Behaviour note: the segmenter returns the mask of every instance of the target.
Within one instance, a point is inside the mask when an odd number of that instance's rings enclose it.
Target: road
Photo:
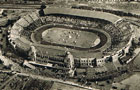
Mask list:
[[[2,4],[1,3],[0,8],[5,9],[39,9],[41,5],[26,5],[22,4],[18,5],[10,4]]]
[[[13,72],[8,70],[4,71],[6,70],[0,70],[0,72],[7,73],[13,73],[14,75],[7,80],[7,81],[2,84],[2,86],[0,86],[0,90],[2,90],[3,87],[9,82],[17,76],[23,76],[30,77],[34,79],[37,79],[45,81],[52,81],[60,83],[69,85],[81,88],[88,90],[97,90],[99,89],[95,89],[90,87],[83,86],[69,81],[65,81],[58,79],[47,77],[39,75],[31,74],[30,72],[26,73],[22,72],[23,73]]]
[[[12,65],[11,70],[12,70],[11,73],[16,74],[8,80],[0,87],[0,90],[1,90],[2,87],[3,89],[3,85],[4,86],[10,81],[17,75],[26,76],[33,77],[31,78],[37,79],[51,81],[57,82],[65,84],[74,86],[87,89],[88,90],[97,90],[90,87],[82,86],[78,84],[72,82],[66,81],[65,81],[58,79],[46,77],[39,75],[30,74],[32,73],[30,72],[25,71],[23,67],[19,66],[18,64],[13,62],[13,61],[8,58],[7,59],[4,55],[3,57],[1,50],[0,53],[0,60],[2,60],[3,61],[5,66],[7,66],[11,64]],[[0,70],[0,72],[10,73],[9,72],[11,71],[6,71]],[[16,72],[18,71],[22,73],[20,73]]]
[[[68,81],[65,81],[58,79],[46,77],[39,75],[31,74],[30,72],[26,73],[23,73],[25,72],[21,70],[24,70],[22,67],[15,63],[11,60],[1,55],[1,50],[0,53],[0,58],[4,63],[6,65],[12,64],[12,70],[16,72],[12,72],[12,73],[16,74],[14,75],[7,80],[7,81],[2,84],[2,86],[0,86],[0,90],[2,90],[3,87],[9,82],[13,79],[18,75],[24,76],[28,76],[32,78],[37,79],[49,81],[52,81],[61,83],[74,86],[87,89],[90,90],[96,90],[98,89],[94,89],[89,87],[82,86],[78,84]],[[21,6],[20,4],[20,7],[18,6],[17,8],[30,8],[32,7],[36,8],[41,7],[39,5],[35,6],[29,5],[31,6],[25,7],[28,5],[26,5]],[[140,27],[140,24],[133,21],[129,21],[136,25]],[[10,8],[13,6],[0,6],[0,9],[2,7],[6,8]],[[0,70],[0,72],[8,73],[12,71],[6,71]],[[19,71],[22,73],[19,73],[15,71]],[[13,9],[14,8],[16,8],[16,5],[15,7],[14,5]]]
[[[93,89],[93,88],[80,85],[69,81],[65,81],[58,79],[46,77],[40,75],[36,75],[29,73],[17,73],[17,75],[26,76],[28,76],[34,79],[44,80],[47,81],[51,81],[58,82],[64,84],[71,85],[76,87],[83,88],[89,90],[96,90],[98,89]]]

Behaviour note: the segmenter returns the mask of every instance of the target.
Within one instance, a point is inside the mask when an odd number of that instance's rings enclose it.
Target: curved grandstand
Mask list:
[[[41,16],[36,12],[29,13],[29,14],[19,19],[13,26],[10,32],[11,32],[9,36],[9,40],[12,45],[18,52],[23,53],[27,56],[32,57],[36,60],[40,62],[46,62],[57,63],[61,66],[66,66],[67,58],[69,58],[70,62],[69,61],[70,67],[69,65],[70,71],[68,72],[72,75],[75,66],[76,67],[89,67],[102,66],[107,62],[113,62],[115,69],[118,69],[124,61],[119,61],[128,54],[129,54],[131,49],[134,36],[135,35],[132,35],[133,30],[131,28],[128,22],[122,19],[122,18],[112,14],[103,12],[72,9],[60,8],[48,8],[44,10],[44,12],[45,16]],[[47,62],[46,59],[50,59]],[[65,58],[62,56],[66,56]]]
[[[119,49],[123,46],[129,41],[131,33],[130,32],[132,31],[128,31],[128,29],[131,30],[127,22],[124,25],[120,24],[121,26],[116,27],[112,24],[121,19],[120,17],[110,14],[107,13],[101,14],[103,12],[95,12],[97,11],[86,13],[88,12],[84,10],[66,9],[47,8],[45,14],[47,15],[43,17],[41,17],[36,13],[34,13],[27,15],[16,22],[13,27],[11,31],[10,39],[12,40],[12,44],[15,43],[14,47],[15,46],[16,46],[26,51],[29,51],[31,43],[41,46],[41,45],[45,47],[46,47],[46,43],[48,48],[52,48],[55,46],[62,46],[60,47],[56,47],[58,48],[65,51],[67,49],[63,49],[63,47],[67,47],[68,48],[88,51],[90,53],[89,51],[91,51],[91,53],[94,51],[98,52],[110,50],[108,49],[111,48],[113,49],[114,47]],[[49,28],[51,28],[53,27],[60,28],[58,27],[64,28],[68,28],[74,30],[72,33],[75,33],[76,29],[82,31],[92,32],[95,33],[100,41],[101,42],[96,45],[92,45],[93,42],[91,41],[90,45],[87,45],[89,43],[88,42],[79,43],[82,45],[79,47],[77,47],[77,41],[75,40],[74,39],[71,45],[66,45],[58,44],[50,42],[45,42],[41,40],[42,38],[39,39],[38,37],[41,37],[41,33]],[[64,42],[60,40],[63,44],[67,44],[70,41],[65,41],[64,39]],[[78,32],[76,32],[77,34],[78,35],[74,38],[78,38],[79,35],[80,36]],[[89,46],[88,48],[82,48],[86,45]],[[109,16],[112,15],[112,16],[111,20],[108,16]],[[72,36],[70,35],[66,37],[70,38]],[[20,43],[22,43],[23,46],[19,46]],[[68,31],[66,30],[66,33],[71,33]],[[60,38],[58,39],[62,39],[64,35]],[[64,13],[64,12],[68,12],[69,13]],[[85,38],[83,37],[79,37],[80,38]],[[109,21],[105,21],[105,19],[107,20]],[[80,40],[79,38],[78,42]],[[72,50],[71,50],[69,51],[74,51]],[[101,16],[104,15],[106,16]],[[37,35],[36,37],[34,36]],[[39,42],[41,43],[36,43]],[[75,44],[74,46],[72,45]],[[37,34],[36,32],[37,30]],[[39,34],[38,32],[39,30]]]
[[[114,24],[115,24],[119,21],[123,19],[122,18],[116,15],[108,13],[97,11],[82,10],[76,9],[61,8],[48,8],[44,10],[44,14],[59,14],[68,15],[77,16],[91,18],[95,18],[105,20],[110,22]]]

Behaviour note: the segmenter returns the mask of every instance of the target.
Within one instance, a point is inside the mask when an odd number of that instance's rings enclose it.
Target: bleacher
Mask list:
[[[15,25],[16,27],[14,28],[13,26],[12,30],[12,34],[15,35],[20,34],[21,32],[21,37],[22,37],[29,41],[30,42],[32,42],[31,37],[31,33],[38,28],[44,25],[60,26],[59,25],[66,27],[75,27],[82,28],[83,26],[83,31],[85,27],[87,29],[94,30],[96,28],[103,30],[108,33],[111,37],[112,43],[111,47],[105,50],[105,52],[112,52],[113,50],[117,50],[121,48],[123,46],[118,44],[121,42],[127,42],[122,44],[124,44],[125,45],[129,40],[131,32],[127,29],[131,29],[127,23],[125,22],[121,22],[121,24],[117,25],[119,27],[117,27],[113,24],[110,23],[103,20],[103,21],[98,19],[84,18],[74,16],[62,15],[52,15],[44,16],[40,17],[37,13],[33,12],[33,13],[27,15],[18,20]],[[15,43],[16,43],[19,48],[21,48],[26,51],[29,50],[30,45],[25,44],[24,42],[20,41],[20,39],[17,39]],[[45,56],[45,55],[36,54],[39,56],[47,58]],[[17,34],[13,32],[18,32]],[[26,47],[27,45],[27,49]],[[43,53],[42,51],[41,53]],[[25,30],[22,30],[23,29]]]
[[[24,26],[24,30],[26,30],[30,32],[31,33],[31,31],[33,31],[38,28],[44,25],[50,24],[55,25],[60,24],[65,26],[66,25],[71,25],[73,27],[84,27],[89,28],[94,30],[94,28],[97,28],[105,30],[110,35],[112,39],[112,45],[113,49],[116,45],[117,46],[118,43],[123,42],[127,42],[129,40],[130,32],[129,33],[126,27],[125,29],[124,26],[125,24],[128,28],[128,24],[127,26],[125,22],[124,24],[119,26],[120,28],[115,27],[114,25],[110,23],[106,23],[103,21],[101,21],[97,19],[81,18],[73,16],[67,16],[59,15],[61,16],[51,15],[47,16],[39,17],[39,15],[35,13],[29,15],[28,15],[27,14],[24,18],[20,18],[22,19],[18,21],[18,25],[19,23],[23,28]],[[26,37],[28,39],[30,39],[30,35],[32,34],[26,33],[21,34]],[[20,23],[22,22],[23,24],[21,25]],[[122,38],[125,36],[126,36],[126,38]],[[111,48],[110,50],[112,50]]]

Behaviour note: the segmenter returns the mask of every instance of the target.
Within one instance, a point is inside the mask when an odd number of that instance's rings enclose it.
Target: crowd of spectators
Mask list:
[[[113,24],[108,24],[104,26],[105,30],[111,35],[112,41],[112,46],[105,51],[109,52],[110,50],[110,52],[115,50],[119,50],[120,49],[128,43],[131,37],[133,31],[129,25],[130,24],[125,21],[123,21],[116,26],[112,25]]]
[[[65,26],[66,24],[69,28],[70,26],[73,27],[78,27],[83,28],[81,27],[88,29],[92,29],[97,28],[103,30],[108,33],[111,37],[111,43],[112,43],[111,47],[107,49],[107,53],[108,51],[112,51],[117,48],[120,49],[119,45],[120,43],[123,44],[121,43],[122,41],[124,45],[128,42],[131,36],[131,32],[130,31],[131,29],[128,23],[127,22],[123,22],[119,23],[120,24],[116,26],[106,21],[97,19],[87,18],[83,18],[74,16],[60,15],[49,15],[47,16],[39,17],[39,18],[32,23],[31,23],[26,27],[24,27],[24,31],[22,31],[21,35],[26,36],[24,37],[31,41],[31,38],[30,37],[32,32],[34,32],[34,30],[43,25],[51,24],[54,25],[60,24]],[[29,32],[26,32],[27,31]]]
[[[111,37],[112,46],[105,51],[106,52],[110,51],[111,50],[113,51],[114,49],[112,48],[117,48],[120,42],[127,42],[123,44],[125,44],[129,41],[131,34],[130,29],[131,29],[128,24],[129,23],[123,22],[121,22],[117,27],[114,25],[106,21],[97,19],[87,18],[83,18],[74,16],[60,15],[47,15],[49,16],[38,17],[38,19],[37,19],[31,23],[26,27],[23,28],[25,29],[21,32],[21,36],[23,36],[28,40],[32,41],[30,37],[31,37],[31,33],[33,33],[37,28],[42,26],[45,25],[50,24],[55,25],[60,24],[66,26],[66,25],[70,27],[79,27],[84,29],[84,28],[92,30],[91,29],[95,30],[93,29],[97,28],[103,30],[108,33]],[[27,19],[28,18],[26,18],[25,22],[30,20],[27,20]],[[34,20],[34,19],[32,16],[31,18]]]
[[[33,31],[34,33],[35,28],[36,30],[37,28],[42,26],[43,25],[52,24],[52,25],[56,24],[57,26],[57,24],[70,25],[73,27],[78,27],[76,26],[81,27],[96,28],[100,27],[99,26],[99,22],[97,20],[97,22],[93,20],[89,19],[84,18],[86,19],[79,19],[81,18],[66,16],[68,17],[60,16],[44,16],[46,17],[41,17],[37,20],[32,23],[31,23],[26,27],[24,27],[24,31],[21,32],[21,35],[24,36],[25,36],[25,38],[29,39],[31,42],[30,36]]]
[[[126,22],[122,22],[117,25],[117,27],[114,25],[106,21],[97,19],[87,18],[82,18],[74,16],[70,16],[54,15],[47,15],[49,16],[40,17],[36,20],[31,23],[26,27],[24,27],[24,29],[21,33],[21,37],[22,35],[26,38],[30,39],[31,35],[31,33],[35,31],[35,30],[43,25],[51,24],[54,25],[60,24],[65,26],[67,25],[73,27],[82,27],[87,29],[94,30],[96,28],[103,30],[108,33],[111,37],[111,39],[112,45],[107,52],[111,50],[115,51],[113,49],[113,48],[117,48],[119,44],[119,43],[123,42],[127,42],[123,45],[123,48],[125,44],[129,42],[131,35],[131,29],[129,25],[130,24]],[[44,63],[48,63],[48,62],[52,63],[56,62],[60,64],[63,64],[63,58],[62,58],[55,56],[49,56],[47,52],[43,52],[43,50],[41,49],[35,48],[39,51],[35,54],[37,54],[37,61]],[[17,47],[19,47],[27,51],[28,49],[29,51],[30,45],[29,48],[25,46],[24,42],[20,41],[17,40]],[[125,48],[121,51],[119,53],[123,51],[127,51],[123,54],[128,53],[128,52],[131,46],[131,43],[127,49],[127,47]],[[102,60],[102,61],[106,60],[106,58]],[[117,54],[118,56],[116,57],[119,57],[119,54]],[[121,56],[125,56],[127,55],[123,55]],[[42,48],[41,46],[40,48]],[[47,59],[49,60],[46,60]],[[118,62],[118,59],[117,60]]]
[[[83,26],[87,27],[85,26],[90,27],[97,27],[99,25],[98,21],[94,21],[93,19],[87,18],[82,18],[84,19],[76,17],[72,16],[74,17],[70,16],[45,16],[45,18],[44,16],[42,20],[44,20],[46,22],[52,22],[59,23],[70,24],[79,26]]]

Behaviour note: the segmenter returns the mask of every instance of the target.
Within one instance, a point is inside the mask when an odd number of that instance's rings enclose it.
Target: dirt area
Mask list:
[[[140,53],[135,59],[133,62],[136,68],[136,69],[140,69]]]
[[[88,90],[86,89],[85,89],[77,87],[64,84],[55,82],[50,90]]]
[[[136,74],[132,75],[130,78],[124,79],[126,80],[121,81],[122,84],[127,85],[129,86],[129,90],[139,90],[140,88],[140,74]]]

